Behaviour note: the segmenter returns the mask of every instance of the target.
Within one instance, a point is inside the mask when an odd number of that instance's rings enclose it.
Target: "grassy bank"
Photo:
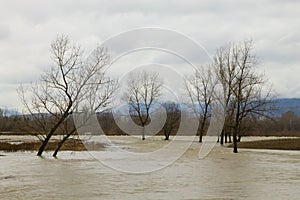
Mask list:
[[[12,152],[19,151],[37,151],[40,146],[41,146],[41,142],[37,141],[33,141],[31,142],[25,142],[16,144],[7,142],[0,142],[0,150],[3,151],[8,151]],[[102,150],[105,148],[103,144],[97,143],[88,143],[84,144],[79,140],[70,140],[65,142],[61,149],[63,151],[86,151],[87,149],[92,150]],[[57,148],[58,144],[58,141],[53,141],[49,142],[46,148],[46,151],[53,151]]]
[[[254,141],[242,142],[238,143],[238,148],[258,149],[264,149],[283,150],[300,150],[300,138],[287,138],[283,139],[279,139],[263,140]],[[228,146],[232,148],[232,144]]]
[[[279,139],[270,139],[251,141],[243,141],[238,143],[238,148],[259,149],[263,149],[286,150],[300,150],[300,138],[281,138]],[[19,151],[37,151],[41,144],[41,141],[19,142],[20,143],[14,142],[16,143],[5,141],[0,141],[0,151],[12,151],[10,152]],[[91,150],[100,151],[105,149],[104,145],[100,143],[91,142],[83,144],[81,140],[73,139],[66,141],[61,149],[63,151],[86,151],[87,149]],[[49,142],[47,146],[46,151],[51,151],[55,150],[58,145],[59,140],[54,140]],[[231,143],[228,147],[232,147]]]

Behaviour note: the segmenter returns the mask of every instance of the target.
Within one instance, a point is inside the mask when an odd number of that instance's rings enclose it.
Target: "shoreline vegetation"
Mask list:
[[[278,150],[300,150],[300,138],[281,138],[279,139],[260,140],[254,141],[239,142],[238,145],[239,148],[254,149],[259,149]],[[227,146],[232,148],[232,144],[231,144]]]
[[[300,150],[300,137],[290,138],[283,137],[283,138],[280,137],[275,139],[274,138],[266,139],[260,139],[252,141],[242,141],[238,143],[238,148],[254,149],[258,149],[281,150]],[[10,152],[25,151],[37,151],[42,142],[39,141],[20,141],[16,142],[12,141],[0,140],[0,151]],[[100,143],[94,142],[83,143],[80,139],[70,139],[65,142],[61,149],[63,151],[85,151],[89,150],[102,151],[106,149],[105,145]],[[47,146],[46,151],[51,151],[55,150],[60,140],[52,140]],[[231,148],[233,144],[228,142],[226,147]]]
[[[39,141],[33,141],[19,142],[17,143],[5,141],[1,141],[0,144],[0,151],[10,152],[25,151],[37,151],[42,143]],[[85,143],[85,144],[80,140],[74,139],[70,139],[64,143],[61,149],[63,151],[83,151],[92,150],[99,151],[104,150],[105,146],[104,144],[93,142]],[[49,142],[45,150],[48,151],[54,151],[57,147],[59,143],[59,141],[53,141]]]

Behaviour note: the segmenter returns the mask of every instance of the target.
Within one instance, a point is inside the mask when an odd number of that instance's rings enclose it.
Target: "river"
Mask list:
[[[181,157],[168,167],[153,172],[141,174],[132,174],[119,172],[103,165],[88,152],[61,152],[58,159],[52,158],[50,153],[46,153],[44,158],[37,157],[34,152],[0,152],[0,162],[0,199],[127,199],[242,199],[300,199],[300,151],[259,150],[239,149],[239,154],[233,154],[231,149],[216,145],[212,152],[204,159],[198,159],[199,144],[195,141]],[[97,153],[105,160],[111,159],[106,151]],[[130,165],[140,165],[140,160],[127,160]],[[158,146],[165,141],[157,142]],[[118,159],[127,159],[121,157]],[[139,148],[143,145],[139,144]]]

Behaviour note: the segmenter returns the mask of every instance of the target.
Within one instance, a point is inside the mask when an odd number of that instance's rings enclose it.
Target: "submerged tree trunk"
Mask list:
[[[45,149],[50,139],[55,132],[68,115],[69,109],[71,108],[72,104],[70,104],[69,107],[66,112],[63,116],[50,131],[40,147],[38,151],[37,156],[41,156]]]
[[[206,117],[204,117],[203,121],[202,121],[199,135],[199,143],[202,143],[204,129],[205,127],[205,123]]]
[[[221,133],[221,134],[220,138],[221,136],[220,140],[220,144],[223,145],[224,143],[224,131],[225,133],[224,128]]]
[[[202,143],[204,131],[206,122],[206,117],[205,115],[204,118],[201,124],[201,127],[199,137],[199,143]],[[204,114],[206,115],[206,113]]]
[[[240,105],[238,102],[237,106],[237,110],[235,118],[235,124],[233,132],[233,149],[234,147],[233,151],[234,153],[238,153],[237,146],[237,137],[239,128],[239,124],[240,110]]]
[[[205,109],[202,122],[201,125],[200,133],[199,138],[199,142],[202,143],[203,136],[205,129],[206,121],[208,117],[207,118],[208,112],[208,104],[207,106],[206,104]]]
[[[142,140],[145,140],[145,128],[143,124],[142,129]]]
[[[165,140],[169,140],[170,133],[165,133]]]
[[[228,143],[232,143],[231,134],[228,134]]]
[[[241,142],[241,137],[243,137],[239,135],[237,141],[237,142]]]
[[[47,136],[40,147],[38,151],[37,156],[42,156],[42,154],[44,151],[49,141],[52,136],[52,134],[50,135],[49,133]]]
[[[61,148],[63,145],[67,140],[76,130],[76,128],[71,131],[71,132],[64,136],[62,140],[58,143],[58,145],[53,154],[53,157],[57,157],[58,152]]]
[[[57,147],[53,154],[53,157],[57,157],[57,154],[59,150],[60,150],[64,143],[68,138],[66,137],[64,137],[63,140],[62,140],[59,142]]]
[[[237,144],[237,139],[236,134],[234,131],[233,138],[233,145],[234,149],[233,150],[234,153],[238,153]]]
[[[199,143],[202,143],[203,134],[204,133],[200,132],[199,139]]]

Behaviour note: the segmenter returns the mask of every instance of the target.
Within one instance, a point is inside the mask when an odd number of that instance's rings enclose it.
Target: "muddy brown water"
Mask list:
[[[0,199],[127,199],[300,199],[300,151],[294,151],[258,150],[240,149],[238,154],[233,154],[231,149],[216,146],[210,154],[203,160],[198,160],[199,144],[195,141],[186,153],[170,166],[154,172],[138,175],[118,172],[110,168],[104,166],[87,152],[62,152],[57,160],[52,158],[50,153],[46,153],[44,158],[38,158],[34,152],[17,152],[11,153],[1,152],[0,163]],[[105,159],[111,159],[106,152],[98,152]],[[117,138],[118,142],[125,146],[130,142],[122,142],[125,138]],[[131,164],[141,165],[140,160],[130,160]],[[150,144],[161,146],[163,141],[157,141]],[[138,148],[142,148],[143,144],[134,144]]]

